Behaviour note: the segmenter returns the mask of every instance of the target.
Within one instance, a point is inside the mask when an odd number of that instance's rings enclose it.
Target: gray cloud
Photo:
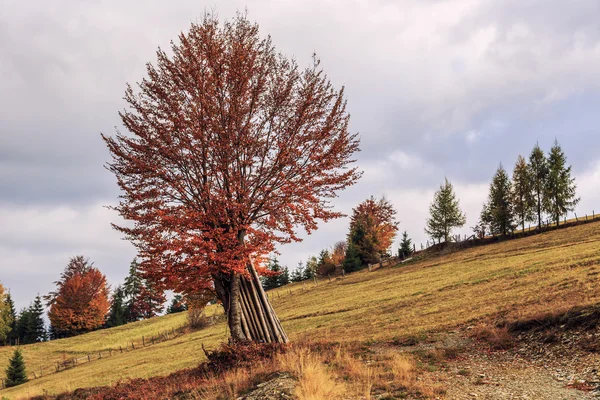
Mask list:
[[[600,115],[596,111],[600,102],[600,6],[597,1],[494,1],[490,0],[311,2],[220,2],[216,10],[222,18],[229,18],[238,10],[248,9],[249,18],[258,21],[264,34],[271,34],[278,50],[295,57],[304,66],[315,51],[334,84],[346,86],[352,129],[361,133],[363,149],[357,158],[366,175],[359,184],[340,195],[335,204],[345,213],[370,194],[387,196],[397,205],[402,230],[407,229],[417,242],[424,241],[423,226],[431,196],[445,175],[453,180],[472,226],[485,196],[488,181],[500,161],[510,170],[518,154],[527,154],[537,140],[547,150],[555,137],[562,143],[580,183],[582,213],[589,212],[600,199],[593,187],[600,181],[598,159]],[[93,259],[114,284],[122,278],[135,251],[108,226],[116,217],[101,206],[114,203],[119,194],[113,177],[101,167],[109,157],[98,133],[109,133],[120,124],[117,112],[125,106],[122,97],[126,82],[134,83],[143,77],[145,63],[154,60],[157,46],[165,47],[215,3],[180,1],[173,5],[158,1],[128,2],[57,1],[32,3],[4,0],[0,13],[0,236],[0,281],[10,287],[22,307],[38,292],[46,293],[70,257],[81,252]],[[290,266],[344,237],[348,220],[339,220],[323,226],[303,242],[282,247],[282,261]]]

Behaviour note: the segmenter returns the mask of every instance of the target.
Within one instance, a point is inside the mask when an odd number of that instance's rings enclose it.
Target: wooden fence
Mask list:
[[[170,330],[158,331],[156,335],[151,335],[150,337],[144,336],[126,341],[125,346],[121,345],[117,348],[106,348],[90,352],[80,357],[75,357],[67,358],[65,354],[62,359],[58,361],[52,366],[42,366],[30,369],[28,375],[29,380],[34,380],[48,375],[58,373],[85,364],[105,358],[115,356],[125,352],[129,352],[173,339],[182,335],[187,326],[187,323],[177,328],[171,328]],[[0,378],[1,383],[0,388],[5,389],[5,380]]]

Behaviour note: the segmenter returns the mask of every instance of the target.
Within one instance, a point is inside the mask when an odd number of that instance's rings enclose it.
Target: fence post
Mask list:
[[[371,264],[368,264],[368,271],[371,272],[372,270]]]
[[[99,353],[99,359],[102,359],[101,351],[99,351],[98,355]]]
[[[119,346],[120,352],[121,353],[123,353],[123,350],[121,345]]]
[[[578,218],[576,212],[575,214],[576,222],[578,222]]]
[[[89,353],[88,354],[88,362],[91,362],[91,357]]]
[[[109,356],[112,356],[112,350],[113,349],[109,348]]]
[[[142,338],[143,347],[145,347],[145,339],[143,335]]]
[[[134,342],[132,342],[132,350],[135,350]]]
[[[345,271],[346,270],[342,269],[342,275],[344,279],[345,277]]]

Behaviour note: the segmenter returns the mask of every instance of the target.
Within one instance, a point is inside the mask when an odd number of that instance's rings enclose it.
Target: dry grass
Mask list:
[[[443,331],[467,324],[472,325],[503,319],[508,322],[527,319],[533,315],[600,303],[600,223],[592,223],[470,249],[437,257],[431,257],[407,265],[348,275],[345,279],[323,280],[318,286],[295,284],[269,292],[278,315],[293,342],[308,340],[327,343],[388,342],[408,337],[420,337],[424,332]],[[225,323],[220,323],[170,341],[97,361],[29,382],[25,385],[0,392],[0,397],[19,398],[41,393],[45,390],[55,393],[82,387],[112,384],[121,379],[165,375],[180,369],[193,367],[204,359],[201,344],[213,349],[227,337]],[[65,355],[81,355],[122,344],[129,340],[185,324],[186,314],[182,313],[62,340],[24,347],[24,356],[30,372],[44,365],[51,367]],[[369,379],[361,379],[362,390],[370,384],[376,390],[379,378],[376,371],[371,370]],[[0,371],[4,370],[12,349],[0,347]],[[360,367],[347,364],[348,376],[361,375]],[[329,367],[329,372],[343,378],[343,371],[334,371]],[[206,313],[221,312],[216,306]],[[352,383],[350,390],[358,390]]]

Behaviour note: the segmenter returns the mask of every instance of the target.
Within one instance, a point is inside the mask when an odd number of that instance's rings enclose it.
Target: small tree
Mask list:
[[[326,276],[332,274],[335,270],[335,265],[332,260],[332,257],[330,253],[326,248],[320,252],[318,259],[317,268],[317,274],[321,276]]]
[[[331,259],[332,263],[336,266],[341,265],[345,257],[347,248],[347,242],[345,241],[339,241],[334,244],[331,256]]]
[[[187,310],[188,306],[186,302],[184,301],[184,297],[180,294],[176,294],[167,309],[167,314],[172,314],[182,312]]]
[[[398,223],[395,219],[396,211],[388,200],[384,197],[377,199],[372,196],[354,208],[351,218],[349,240],[353,241],[362,259],[363,263],[373,263],[379,261],[380,257],[388,253],[398,229]]]
[[[566,157],[557,140],[555,140],[554,144],[549,153],[547,161],[548,172],[544,192],[544,210],[553,217],[557,227],[559,224],[560,217],[573,210],[580,200],[576,195],[576,189],[575,178],[571,178],[571,166],[566,166]]]
[[[18,347],[14,352],[12,357],[9,362],[9,365],[6,371],[6,380],[5,385],[7,388],[16,386],[27,382],[28,380],[26,372],[26,368],[24,360],[21,351]]]
[[[407,232],[405,230],[402,235],[402,238],[398,252],[398,257],[403,258],[408,257],[413,252],[413,248],[412,241],[408,236]]]
[[[290,282],[290,276],[288,267],[283,267],[281,274],[279,276],[279,286],[283,286],[289,284]]]
[[[534,205],[537,215],[538,225],[538,229],[541,229],[542,225],[542,214],[544,210],[544,197],[548,172],[547,161],[543,151],[541,149],[537,143],[536,143],[529,157],[529,169],[534,201]]]
[[[514,213],[522,227],[523,231],[525,231],[525,222],[534,220],[535,216],[535,207],[536,203],[533,191],[533,184],[529,166],[527,164],[526,160],[520,155],[519,155],[513,171],[512,201]]]
[[[269,259],[268,268],[269,273],[261,279],[263,286],[264,290],[270,290],[276,288],[280,286],[279,280],[282,269],[276,257]]]
[[[292,282],[300,282],[304,280],[304,267],[302,262],[299,262],[296,268],[292,273],[290,278]]]
[[[304,280],[309,280],[314,278],[317,272],[318,265],[318,261],[316,257],[314,256],[310,256],[306,263],[306,265],[304,269]]]
[[[461,227],[466,223],[466,218],[460,209],[459,202],[455,195],[452,185],[446,177],[445,183],[441,185],[439,190],[435,193],[433,201],[430,206],[430,214],[425,231],[428,234],[435,240],[441,241],[442,238],[446,242],[450,242],[450,235],[453,228],[457,227]]]
[[[505,170],[501,164],[500,164],[492,180],[489,191],[488,200],[482,212],[482,219],[489,225],[491,234],[499,234],[506,235],[513,230],[513,223],[514,217],[511,199],[512,190],[511,183]]]
[[[125,298],[123,289],[120,285],[117,286],[112,295],[110,309],[106,323],[106,327],[113,327],[123,325],[127,323],[126,315]]]
[[[9,339],[14,326],[14,304],[12,304],[12,300],[9,294],[4,294],[4,288],[0,283],[0,341],[3,342]]]
[[[356,249],[354,243],[350,242],[347,247],[346,254],[345,258],[342,264],[345,272],[352,272],[357,271],[361,269],[363,265],[357,250]]]
[[[141,319],[150,318],[159,314],[164,308],[164,303],[166,299],[163,291],[158,289],[157,285],[151,281],[146,279],[142,276],[138,262],[135,258],[130,264],[129,273],[125,280],[124,287],[124,293],[127,299],[126,306],[126,317],[129,322],[137,321]]]
[[[27,329],[30,342],[39,342],[46,341],[48,337],[43,317],[44,313],[44,307],[41,299],[38,294],[29,309],[29,316]]]

